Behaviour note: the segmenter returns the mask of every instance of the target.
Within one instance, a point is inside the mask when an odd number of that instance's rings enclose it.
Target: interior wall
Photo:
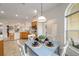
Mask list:
[[[55,40],[57,33],[57,24],[55,19],[51,19],[53,20],[48,20],[47,22],[47,26],[46,31],[47,29],[47,35],[49,39]]]
[[[48,12],[45,13],[45,16],[48,17],[48,21],[50,19],[54,20],[52,19],[55,19],[57,23],[57,35],[56,39],[60,41],[62,43],[64,43],[64,16],[65,18],[64,14],[66,9],[68,5],[68,3],[64,3],[60,4],[56,6]],[[52,25],[51,24],[51,26],[52,26]]]

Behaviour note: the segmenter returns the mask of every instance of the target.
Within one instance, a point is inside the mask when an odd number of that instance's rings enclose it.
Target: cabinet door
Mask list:
[[[37,21],[33,21],[32,24],[32,28],[35,28],[36,30],[37,26]]]
[[[20,32],[20,39],[28,39],[29,32]]]
[[[0,44],[0,56],[3,56],[4,51],[3,46],[3,41],[1,39]]]

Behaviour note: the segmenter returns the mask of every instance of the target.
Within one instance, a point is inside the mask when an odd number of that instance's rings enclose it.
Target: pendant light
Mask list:
[[[42,16],[38,17],[38,22],[46,22],[46,19],[43,15],[43,11],[42,13],[43,9],[43,6],[41,2],[41,15]]]

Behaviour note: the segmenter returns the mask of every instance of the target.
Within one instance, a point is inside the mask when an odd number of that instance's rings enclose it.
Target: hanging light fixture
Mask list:
[[[36,8],[34,11],[34,16],[32,18],[32,22],[35,21],[37,21],[37,15],[38,17],[37,12],[38,12]]]
[[[38,17],[38,22],[46,22],[46,19],[43,15],[43,11],[42,13],[43,7],[41,2],[41,15],[42,16]]]

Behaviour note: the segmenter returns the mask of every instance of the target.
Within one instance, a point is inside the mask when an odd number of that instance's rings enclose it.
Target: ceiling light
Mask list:
[[[39,18],[38,16],[38,22],[46,22],[46,18],[44,16],[40,16]]]
[[[1,11],[1,14],[5,13],[3,12],[5,11]]]
[[[27,15],[25,18],[28,19]]]
[[[18,17],[18,14],[16,14],[16,17]]]
[[[37,10],[34,10],[34,13],[37,14]]]
[[[46,22],[46,18],[42,15],[43,11],[42,13],[42,2],[41,4],[41,16],[38,17],[38,22]]]

